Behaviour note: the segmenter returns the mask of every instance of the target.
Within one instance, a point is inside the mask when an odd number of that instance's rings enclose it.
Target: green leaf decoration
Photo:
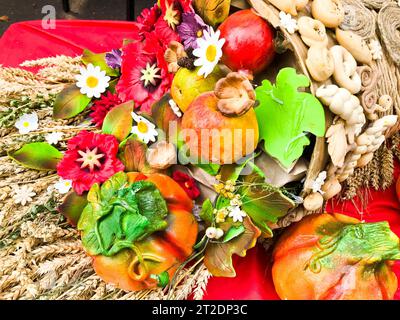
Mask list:
[[[221,23],[228,17],[230,9],[231,0],[194,0],[193,5],[196,11],[203,19],[206,23],[214,27]]]
[[[82,213],[82,212],[88,203],[87,199],[87,195],[86,193],[80,196],[73,191],[70,191],[66,196],[61,204],[57,210],[66,217],[68,221],[72,226],[76,226]]]
[[[285,216],[289,210],[294,208],[296,205],[293,200],[284,195],[281,190],[264,182],[264,179],[256,174],[252,174],[245,177],[243,181],[243,186],[237,191],[241,196],[242,208],[251,218],[255,224],[263,233],[264,237],[272,237],[272,232],[267,223],[273,223],[277,222],[279,218]]]
[[[92,52],[89,50],[85,49],[83,52],[82,57],[82,62],[86,65],[90,64],[90,63],[95,66],[99,66],[101,70],[105,71],[107,75],[112,77],[114,76],[118,76],[119,74],[118,70],[112,68],[107,65],[105,57],[107,53],[101,53],[97,54]]]
[[[262,85],[256,88],[256,96],[260,104],[255,110],[257,116],[260,134],[260,140],[264,140],[265,151],[277,159],[284,167],[289,168],[303,153],[305,147],[311,143],[306,133],[311,133],[319,137],[323,137],[325,133],[325,118],[324,109],[322,105],[316,97],[309,93],[297,91],[301,88],[309,87],[310,83],[309,79],[305,76],[296,74],[296,70],[292,68],[282,68],[278,74],[276,80],[276,84],[273,86],[269,80],[262,81]]]
[[[82,242],[87,252],[91,255],[99,255],[112,256],[124,249],[129,248],[136,251],[135,242],[140,241],[157,231],[165,230],[169,224],[165,219],[168,213],[167,205],[160,192],[152,182],[146,181],[140,181],[132,183],[128,182],[127,174],[123,172],[119,172],[104,183],[101,187],[97,184],[93,185],[88,194],[88,204],[83,211],[78,223],[78,228],[82,233]]]
[[[80,92],[80,90],[75,84],[71,84],[62,90],[57,96],[54,103],[53,110],[53,119],[69,119],[74,117],[83,111],[87,107],[91,100],[90,98]]]
[[[130,133],[132,129],[132,125],[133,121],[131,114],[133,111],[134,105],[134,101],[130,101],[116,106],[109,111],[104,119],[102,128],[102,132],[107,134],[111,134],[115,136],[119,141],[123,141]]]
[[[213,214],[214,208],[210,199],[207,199],[203,202],[202,207],[202,208],[199,214],[201,219],[206,222],[210,224],[213,222]]]
[[[147,145],[141,141],[133,137],[131,137],[121,143],[120,148],[119,158],[125,166],[125,171],[128,172],[134,171],[144,173],[152,173],[156,172],[148,163],[146,158],[146,154],[148,149]]]
[[[228,242],[235,238],[239,236],[243,233],[245,232],[245,227],[241,224],[237,226],[233,226],[226,232],[222,241],[224,243]]]
[[[8,153],[9,157],[11,158],[23,166],[31,169],[40,170],[56,170],[57,164],[61,160],[63,156],[61,152],[54,147],[49,144],[45,142],[35,142],[33,143],[25,144],[22,148],[16,151]]]
[[[172,99],[171,95],[167,92],[160,100],[156,102],[152,105],[151,115],[152,121],[158,128],[164,131],[167,137],[171,134],[176,140],[179,130],[180,130],[181,118],[177,117],[173,111],[169,104],[169,100]],[[175,131],[170,133],[170,129],[174,129],[172,125],[176,125],[175,127]]]
[[[246,216],[243,221],[242,227],[243,225],[244,230],[241,234],[224,243],[210,242],[207,246],[205,253],[204,263],[209,271],[213,276],[228,277],[235,277],[236,273],[232,263],[232,255],[236,254],[242,257],[245,257],[247,250],[252,248],[255,246],[257,239],[261,233],[259,229],[253,224],[250,218]],[[232,228],[232,223],[226,222],[219,225],[219,227],[226,233]]]

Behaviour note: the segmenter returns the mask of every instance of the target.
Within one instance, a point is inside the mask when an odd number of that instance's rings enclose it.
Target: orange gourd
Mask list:
[[[279,240],[273,252],[273,266],[272,271],[275,288],[281,299],[312,300],[371,300],[392,299],[397,289],[397,279],[392,269],[392,260],[400,259],[399,239],[390,229],[387,222],[369,223],[361,223],[356,219],[344,215],[327,213],[307,217],[287,230]]]
[[[139,290],[153,288],[157,286],[157,281],[154,275],[158,275],[166,271],[171,278],[179,265],[193,252],[193,246],[196,241],[198,229],[197,223],[192,213],[192,201],[181,187],[173,180],[169,177],[161,174],[151,174],[145,175],[137,173],[127,173],[128,181],[132,183],[141,180],[145,180],[154,183],[167,203],[168,213],[167,218],[168,226],[165,230],[156,232],[142,240],[133,244],[141,254],[140,258],[133,249],[124,249],[113,256],[97,255],[93,255],[93,266],[97,274],[106,282],[111,283],[124,290],[130,290],[134,291]]]

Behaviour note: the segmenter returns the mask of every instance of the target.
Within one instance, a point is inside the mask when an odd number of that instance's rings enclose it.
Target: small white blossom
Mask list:
[[[60,194],[64,194],[68,192],[69,192],[70,188],[71,190],[72,184],[72,180],[65,180],[61,178],[60,179],[54,186],[56,190],[57,189]]]
[[[282,10],[279,14],[280,22],[280,26],[286,29],[290,34],[294,34],[298,29],[297,21],[294,19],[292,17],[288,12],[287,14],[283,11]]]
[[[16,121],[15,126],[19,131],[20,134],[26,134],[30,132],[38,129],[38,118],[37,113],[34,112],[30,114],[24,114]]]
[[[240,199],[240,195],[235,195],[235,197],[234,198],[230,200],[230,205],[233,206],[240,206],[242,205],[242,201]]]
[[[316,179],[313,182],[311,187],[314,193],[318,192],[322,194],[324,193],[321,189],[325,181],[327,176],[327,172],[325,171],[321,171],[323,172],[320,172]]]
[[[22,186],[21,188],[17,188],[14,192],[14,196],[13,197],[15,204],[20,204],[23,206],[32,201],[32,196],[33,198],[36,194],[33,190],[33,188],[28,186]]]
[[[173,99],[170,99],[169,102],[169,104],[174,113],[177,117],[181,117],[182,115],[182,113],[178,106]]]
[[[239,206],[234,206],[230,208],[229,218],[230,216],[233,220],[233,222],[239,222],[237,221],[243,222],[243,218],[246,217],[246,213],[242,210],[241,210]]]
[[[374,60],[378,60],[382,59],[383,55],[382,47],[381,46],[379,42],[380,41],[375,40],[371,40],[368,45],[371,52],[372,56]]]
[[[45,140],[50,144],[52,144],[56,145],[62,138],[63,137],[63,133],[61,132],[53,132],[51,133],[50,133],[45,136]]]

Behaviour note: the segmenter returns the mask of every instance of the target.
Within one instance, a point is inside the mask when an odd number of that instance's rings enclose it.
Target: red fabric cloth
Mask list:
[[[80,55],[85,47],[95,52],[104,52],[121,46],[123,39],[131,37],[133,28],[131,22],[101,21],[67,21],[57,20],[56,29],[44,30],[41,26],[41,21],[31,21],[13,24],[4,34],[0,40],[0,63],[4,66],[17,66],[24,61],[63,54],[73,56]],[[267,255],[262,247],[257,246],[256,248],[249,250],[245,258],[234,257],[234,263],[237,273],[237,278],[211,278],[205,299],[278,299],[273,284],[271,274],[271,257]],[[392,230],[400,236],[400,204],[396,196],[394,185],[385,192],[370,191],[369,196],[369,205],[361,216],[352,202],[338,203],[330,202],[327,208],[328,212],[344,213],[369,222],[387,220],[390,224]],[[395,268],[396,275],[400,276],[400,263],[396,263]],[[395,175],[396,179],[399,174],[399,167],[397,164]],[[400,289],[395,298],[400,300]],[[360,203],[356,201],[357,207],[361,209]]]

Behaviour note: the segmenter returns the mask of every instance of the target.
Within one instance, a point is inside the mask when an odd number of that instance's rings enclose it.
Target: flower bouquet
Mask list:
[[[0,297],[8,299],[26,298],[61,299],[87,298],[96,299],[168,299],[203,298],[209,277],[235,277],[232,255],[243,257],[258,242],[273,248],[272,274],[276,291],[281,299],[392,299],[397,289],[397,279],[392,269],[392,261],[400,259],[399,240],[386,221],[368,223],[342,215],[323,213],[330,199],[352,199],[360,187],[387,188],[393,181],[393,156],[399,157],[398,117],[400,98],[397,90],[399,54],[398,45],[390,30],[397,26],[400,9],[395,2],[350,0],[252,0],[246,1],[160,0],[152,7],[144,10],[132,25],[132,37],[110,52],[96,53],[86,50],[78,57],[61,56],[23,62],[23,69],[1,68],[0,79],[2,85],[0,129],[2,152],[0,173],[4,179],[0,187],[3,206],[0,218]]]

